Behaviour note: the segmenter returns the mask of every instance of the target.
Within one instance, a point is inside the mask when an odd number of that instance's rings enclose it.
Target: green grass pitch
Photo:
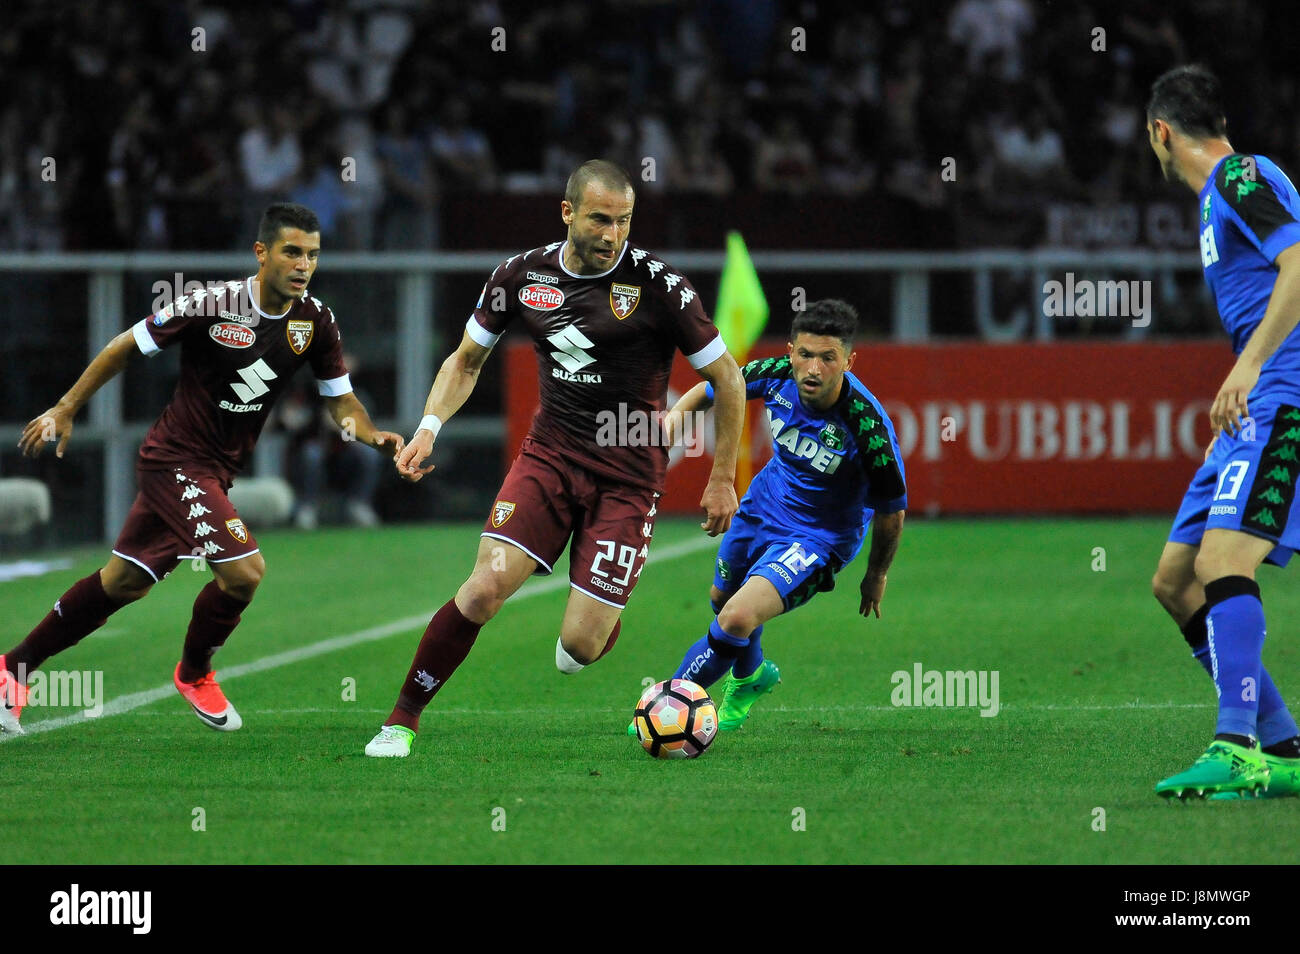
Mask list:
[[[714,546],[690,521],[662,523],[614,653],[575,677],[556,672],[552,654],[568,586],[561,581],[519,594],[483,632],[474,651],[427,712],[411,759],[367,760],[361,750],[387,714],[427,616],[450,596],[471,567],[478,527],[463,525],[261,534],[269,571],[255,602],[217,661],[224,686],[246,724],[229,736],[204,729],[169,687],[191,601],[208,576],[183,569],[48,667],[103,672],[105,699],[121,701],[97,721],[76,721],[68,708],[27,709],[29,735],[0,743],[0,817],[24,836],[7,839],[10,863],[663,863],[685,843],[698,861],[795,863],[1254,863],[1261,843],[1300,842],[1297,801],[1167,804],[1151,793],[1156,780],[1188,766],[1213,734],[1214,690],[1148,592],[1167,519],[931,521],[909,521],[878,621],[855,615],[865,555],[840,575],[838,588],[768,626],[763,643],[785,678],[741,732],[721,736],[702,759],[683,762],[652,761],[623,733],[645,677],[666,678],[709,620],[707,597]],[[1000,711],[988,718],[975,708],[894,707],[892,672],[926,670],[998,671]],[[71,582],[101,563],[104,551],[77,551],[73,570],[0,584],[4,648],[21,638]],[[1260,574],[1271,631],[1264,659],[1293,703],[1300,688],[1296,625],[1300,594],[1270,568]]]

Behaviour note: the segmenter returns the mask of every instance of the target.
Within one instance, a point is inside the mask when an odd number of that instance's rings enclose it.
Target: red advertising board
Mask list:
[[[905,462],[911,510],[929,513],[1173,513],[1209,441],[1208,407],[1234,360],[1226,342],[1177,343],[938,344],[916,345],[858,343],[854,371],[885,406],[895,425]],[[537,366],[532,345],[513,341],[507,348],[508,459],[513,459],[537,405]],[[660,511],[694,514],[711,464],[712,433],[706,433],[702,455],[673,454]],[[751,401],[748,422],[755,471],[770,457],[770,435],[761,405]],[[670,402],[700,379],[679,354],[670,381]],[[785,342],[761,342],[751,357],[785,353]]]

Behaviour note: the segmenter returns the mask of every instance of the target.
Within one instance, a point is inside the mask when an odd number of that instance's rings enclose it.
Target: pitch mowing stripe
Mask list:
[[[425,613],[414,615],[359,631],[330,638],[243,664],[222,668],[220,680],[224,683],[244,675],[264,672],[335,651],[378,640],[417,628],[424,629],[436,611],[435,607]],[[118,697],[105,703],[101,715],[91,720],[81,713],[49,719],[24,727],[26,735],[40,734],[87,721],[99,721],[112,716],[129,712],[177,694],[174,685],[169,684]],[[655,551],[648,556],[646,563],[676,559],[719,544],[719,538],[701,537]],[[569,588],[569,580],[566,574],[527,583],[510,599],[509,603]],[[0,735],[0,742],[17,737]]]

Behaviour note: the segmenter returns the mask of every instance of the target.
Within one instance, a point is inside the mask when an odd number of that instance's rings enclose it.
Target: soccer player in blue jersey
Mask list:
[[[763,656],[760,639],[764,623],[833,588],[836,574],[860,553],[868,525],[874,526],[859,610],[864,617],[879,616],[888,570],[898,548],[907,502],[904,469],[893,425],[878,401],[850,371],[853,364],[852,342],[857,326],[857,311],[841,300],[825,300],[810,304],[793,322],[787,357],[754,360],[743,368],[747,399],[763,399],[773,436],[773,456],[753,480],[720,547],[710,597],[716,617],[705,634],[688,649],[675,675],[707,687],[726,675],[718,726],[725,731],[742,727],[754,702],[780,682],[779,668]],[[712,386],[701,382],[678,401],[664,422],[669,433],[680,431],[684,415],[707,409],[713,402]]]
[[[1300,470],[1300,299],[1300,195],[1285,174],[1267,157],[1235,152],[1228,140],[1219,81],[1203,67],[1185,66],[1166,73],[1155,82],[1147,108],[1149,140],[1167,180],[1181,182],[1198,194],[1201,223],[1200,246],[1204,272],[1237,360],[1213,399],[1210,416],[1214,437],[1179,509],[1153,581],[1154,594],[1180,627],[1196,658],[1212,675],[1220,703],[1214,741],[1190,769],[1158,782],[1155,792],[1166,797],[1209,796],[1216,799],[1300,795],[1300,732],[1261,659],[1266,623],[1255,572],[1263,561],[1283,566],[1300,546],[1296,483]]]

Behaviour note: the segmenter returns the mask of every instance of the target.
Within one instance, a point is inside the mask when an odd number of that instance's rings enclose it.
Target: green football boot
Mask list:
[[[1203,755],[1187,770],[1156,783],[1155,793],[1166,798],[1202,797],[1231,792],[1248,795],[1264,789],[1269,783],[1270,768],[1260,750],[1247,748],[1225,741],[1217,740],[1212,742]]]
[[[730,731],[742,728],[751,708],[757,700],[774,689],[781,680],[779,668],[766,658],[755,672],[743,679],[738,679],[728,672],[721,704],[718,709],[719,730]]]
[[[1211,800],[1226,800],[1260,798],[1300,797],[1300,758],[1286,758],[1264,753],[1263,758],[1269,769],[1267,787],[1250,792],[1221,792],[1211,796]]]

